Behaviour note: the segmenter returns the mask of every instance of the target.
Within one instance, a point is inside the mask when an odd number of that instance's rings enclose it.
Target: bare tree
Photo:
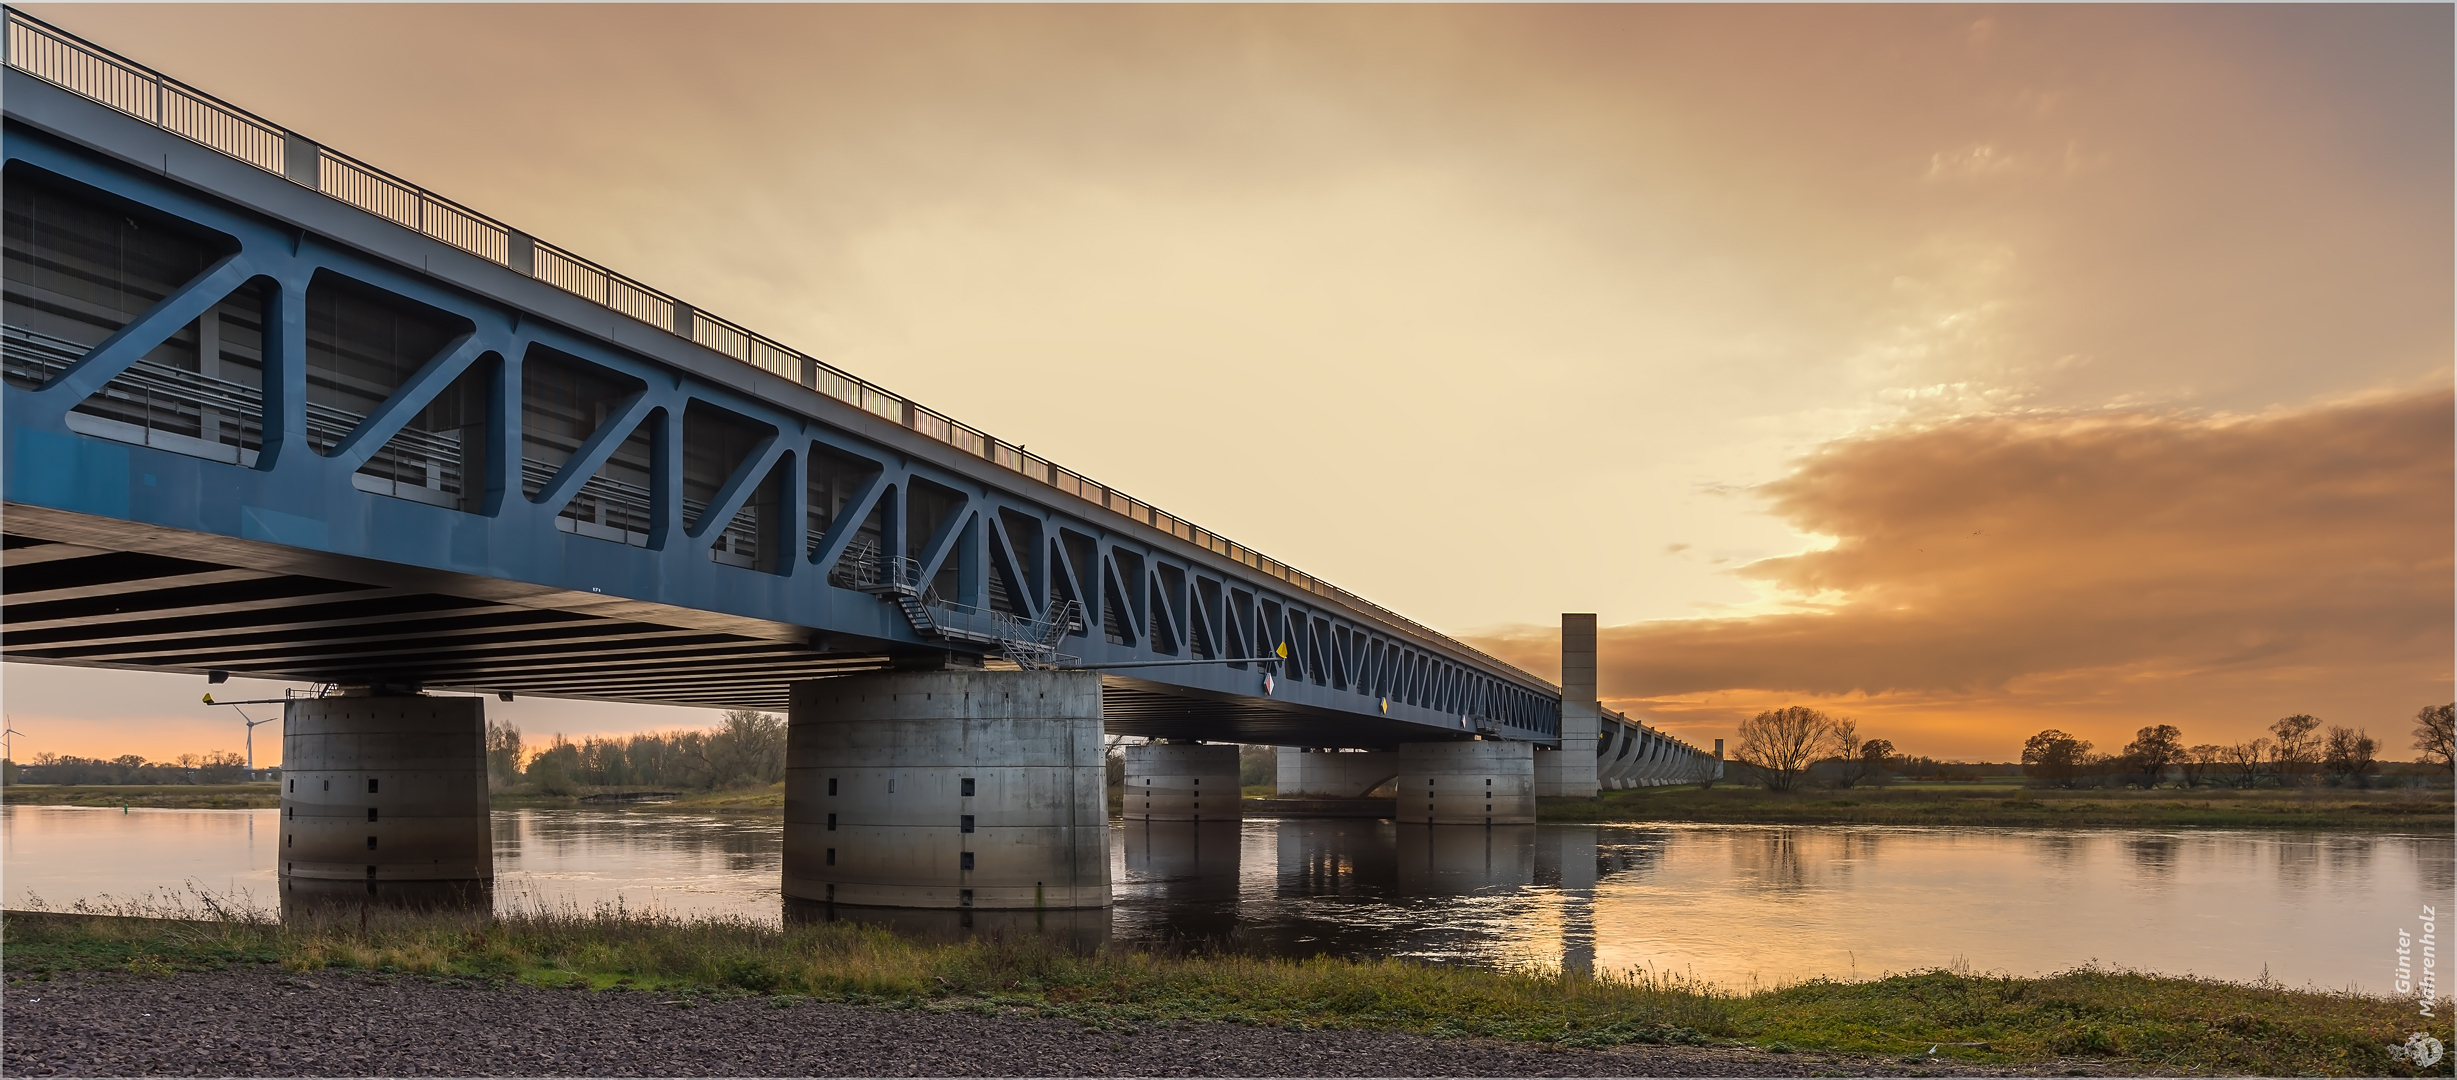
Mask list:
[[[2360,787],[2364,785],[2366,776],[2376,770],[2377,743],[2366,731],[2339,726],[2331,726],[2322,742],[2321,766],[2332,784],[2344,784]]]
[[[1829,744],[1832,722],[1825,714],[1801,705],[1766,711],[1740,724],[1736,758],[1759,771],[1762,784],[1770,791],[1790,791],[1813,763],[1821,758]]]
[[[2248,788],[2256,786],[2269,767],[2271,743],[2265,736],[2232,744],[2225,748],[2223,761],[2233,770],[2233,786]]]
[[[1835,786],[1845,789],[1851,788],[1863,778],[1865,771],[1860,757],[1863,741],[1858,733],[1856,719],[1845,717],[1831,720],[1827,740],[1827,747],[1836,759]]]
[[[2154,788],[2170,766],[2185,756],[2179,727],[2164,724],[2139,728],[2135,740],[2124,748],[2122,755],[2142,777],[2144,788]]]
[[[2321,724],[2317,718],[2307,714],[2297,714],[2277,720],[2269,729],[2276,738],[2274,746],[2274,766],[2281,785],[2299,785],[2305,782],[2317,764],[2319,741],[2314,734]]]
[[[2214,774],[2225,759],[2226,748],[2216,744],[2205,743],[2191,746],[2178,761],[2179,770],[2186,787],[2197,787],[2206,782],[2214,782]]]
[[[2021,762],[2026,776],[2068,787],[2076,786],[2093,744],[2057,729],[2046,729],[2025,741]]]
[[[2443,771],[2450,770],[2457,757],[2457,707],[2457,703],[2425,707],[2417,711],[2412,748],[2421,751],[2421,761],[2426,764],[2437,763]]]

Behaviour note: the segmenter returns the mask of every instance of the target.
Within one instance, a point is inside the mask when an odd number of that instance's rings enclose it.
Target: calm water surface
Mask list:
[[[1642,968],[1690,974],[1736,988],[1966,963],[1976,970],[2036,975],[2092,961],[2160,972],[2385,992],[2398,928],[2457,889],[2457,856],[2447,838],[2270,832],[2061,831],[1802,826],[1550,826],[1431,828],[1365,821],[1253,820],[1240,825],[1114,825],[1112,939],[1133,943],[1206,942],[1252,952],[1410,957],[1452,962]],[[625,908],[778,921],[782,825],[776,820],[629,810],[516,810],[494,814],[498,907]],[[196,888],[269,907],[275,898],[275,811],[102,810],[0,806],[0,885],[9,907],[123,901]]]

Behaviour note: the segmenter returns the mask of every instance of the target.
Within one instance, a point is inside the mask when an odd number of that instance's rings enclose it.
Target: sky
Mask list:
[[[2005,759],[2050,725],[2117,747],[2144,723],[2178,723],[2190,741],[2234,741],[2291,712],[2367,728],[2400,754],[2414,709],[2452,698],[2452,10],[2445,6],[1612,7],[32,5],[45,19],[1523,664],[1555,675],[1559,612],[1599,614],[1605,701],[1702,742],[1763,707],[1810,703],[1918,754]],[[28,751],[173,753],[237,747],[237,721],[196,713],[197,679],[8,666],[0,692]],[[707,722],[694,711],[524,700],[495,710],[532,731],[617,732]]]

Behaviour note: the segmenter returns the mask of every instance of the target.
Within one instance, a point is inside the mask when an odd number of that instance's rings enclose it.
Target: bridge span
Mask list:
[[[1290,770],[1393,768],[1402,819],[1431,824],[1532,821],[1534,797],[1697,778],[1715,759],[1596,703],[1593,616],[1565,616],[1565,689],[1260,552],[12,9],[5,58],[6,301],[0,400],[6,658],[18,661],[317,681],[342,693],[292,706],[285,723],[287,884],[484,879],[483,701],[448,691],[789,710],[787,896],[853,905],[1066,908],[1107,904],[1101,734],[1163,740],[1137,757],[1129,813],[1199,817],[1207,779],[1215,818],[1236,813],[1234,752],[1228,742],[1306,748]]]

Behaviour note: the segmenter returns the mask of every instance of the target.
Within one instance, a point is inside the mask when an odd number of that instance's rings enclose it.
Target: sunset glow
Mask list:
[[[38,4],[48,20],[1552,677],[1560,611],[1599,613],[1605,701],[1704,745],[1763,707],[1817,704],[1916,754],[2008,760],[2043,726],[2118,746],[2141,724],[2177,723],[2194,742],[2242,739],[2288,712],[2367,728],[2401,759],[2414,709],[2453,697],[2452,123],[2449,7],[2237,7],[186,6]],[[20,756],[235,750],[239,723],[196,705],[201,679],[8,664],[6,701]],[[523,700],[489,714],[575,736],[707,723],[693,710]]]

